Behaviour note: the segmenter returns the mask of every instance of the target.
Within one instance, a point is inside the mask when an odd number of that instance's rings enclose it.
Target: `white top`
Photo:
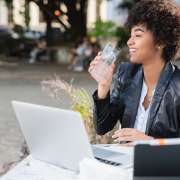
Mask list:
[[[136,116],[136,120],[135,123],[134,128],[140,131],[145,133],[146,129],[147,122],[150,108],[151,106],[151,102],[149,105],[147,109],[145,111],[144,105],[143,107],[144,98],[146,97],[148,90],[147,85],[146,85],[144,80],[143,79],[143,84],[141,93],[141,97],[139,103],[138,111]],[[155,88],[153,91],[153,96],[154,94]]]

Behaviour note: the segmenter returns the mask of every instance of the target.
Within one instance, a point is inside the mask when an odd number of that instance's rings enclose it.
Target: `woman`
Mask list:
[[[138,140],[149,140],[155,138],[171,138],[180,136],[180,69],[171,63],[178,51],[180,40],[180,24],[179,7],[169,0],[142,0],[136,4],[130,13],[126,24],[131,32],[131,35],[127,43],[129,49],[130,59],[130,63],[121,64],[118,69],[117,78],[112,92],[110,92],[110,88],[115,67],[114,63],[110,68],[107,75],[107,79],[98,82],[98,87],[93,96],[95,105],[94,112],[94,120],[96,129],[98,134],[102,135],[113,129],[113,128],[119,119],[121,124],[121,129],[115,132],[115,133],[112,137],[117,142],[132,142]],[[100,52],[91,63],[89,69],[90,73],[97,64],[98,64],[101,58],[101,54]]]

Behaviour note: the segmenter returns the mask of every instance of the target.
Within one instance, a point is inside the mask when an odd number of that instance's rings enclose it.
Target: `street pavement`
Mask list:
[[[37,64],[33,65],[25,63],[12,62],[8,63],[0,61],[0,164],[14,161],[18,160],[19,156],[20,148],[23,141],[23,137],[18,124],[14,113],[12,108],[11,101],[16,100],[38,104],[57,107],[61,108],[65,108],[69,109],[71,104],[69,97],[62,92],[59,99],[54,99],[48,96],[47,93],[43,92],[41,88],[40,82],[45,79],[53,77],[54,74],[56,74],[63,79],[69,82],[73,77],[75,87],[80,87],[84,88],[88,91],[90,95],[92,94],[97,85],[95,81],[91,78],[87,72],[76,73],[68,70],[67,69],[66,65],[46,64]],[[180,65],[180,62],[177,63]]]

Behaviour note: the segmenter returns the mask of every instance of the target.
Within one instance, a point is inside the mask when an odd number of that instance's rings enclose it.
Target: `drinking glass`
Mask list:
[[[120,49],[118,48],[113,47],[111,44],[107,44],[104,48],[102,52],[101,58],[100,62],[96,65],[90,73],[91,73],[92,77],[94,77],[97,81],[98,82],[99,82],[106,79],[107,78],[107,74],[110,66],[115,62],[119,53],[120,53]]]

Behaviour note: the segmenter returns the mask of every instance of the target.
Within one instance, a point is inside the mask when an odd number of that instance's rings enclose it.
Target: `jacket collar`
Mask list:
[[[139,69],[133,78],[131,83],[130,88],[127,89],[126,95],[127,100],[125,112],[124,111],[123,127],[129,127],[133,128],[135,123],[137,113],[139,105],[139,103],[141,95],[143,80],[144,75],[143,74],[143,69],[141,65]],[[152,101],[152,104],[149,113],[149,115],[146,128],[146,134],[148,134],[151,126],[156,115],[161,102],[163,96],[168,85],[170,80],[173,73],[173,67],[171,63],[169,61],[165,66],[165,67],[160,76],[160,78],[157,84]]]
[[[133,128],[134,126],[135,121],[137,112],[138,110],[139,102],[141,94],[143,79],[143,71],[142,66],[140,66],[137,72],[133,78],[129,77],[129,79],[131,79],[130,83],[130,87],[126,89],[126,97],[125,103],[126,101],[126,106],[123,118],[123,127],[128,127]]]
[[[164,70],[161,73],[160,78],[157,84],[154,95],[152,101],[151,107],[148,118],[146,129],[146,133],[149,134],[150,129],[154,120],[158,110],[164,94],[167,88],[171,78],[174,71],[174,68],[172,64],[170,63],[172,62],[168,62],[165,66]]]

